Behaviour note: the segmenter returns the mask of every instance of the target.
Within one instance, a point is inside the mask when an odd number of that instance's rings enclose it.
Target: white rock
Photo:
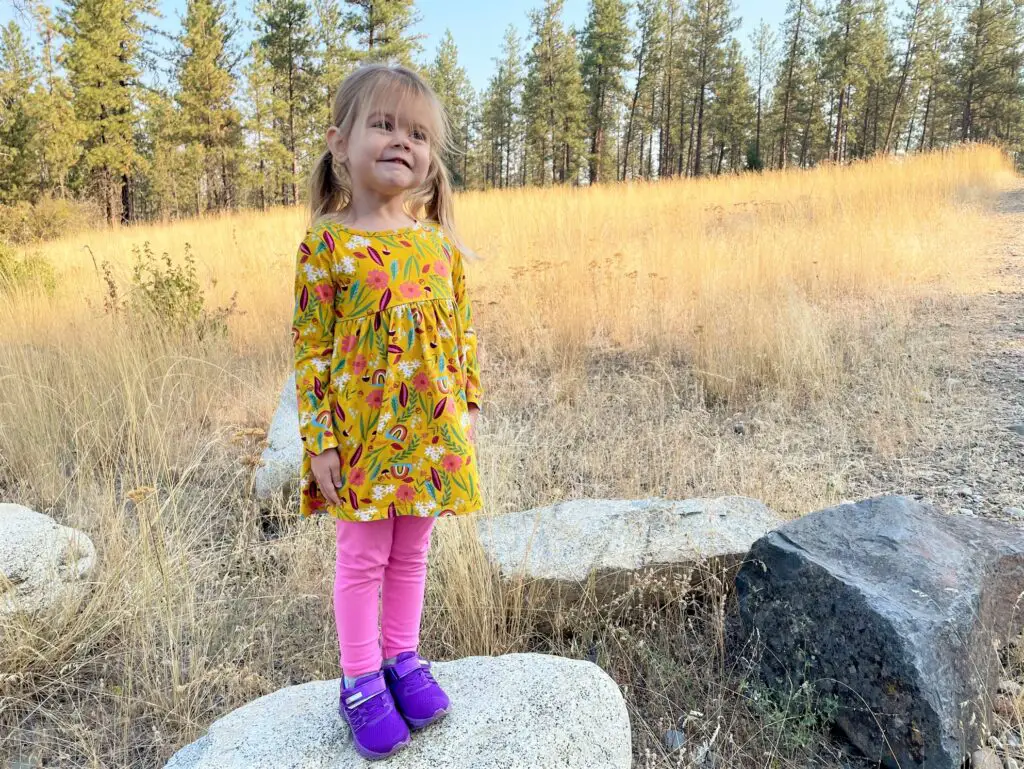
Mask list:
[[[988,748],[981,748],[974,752],[971,759],[971,769],[1003,769],[1003,763],[995,752]]]
[[[261,465],[257,470],[255,477],[255,492],[258,499],[266,499],[275,495],[297,480],[301,470],[302,446],[299,428],[298,407],[295,376],[294,371],[284,384],[280,395],[278,405],[268,430],[267,439],[268,445],[261,455]]]
[[[434,665],[433,672],[452,700],[452,712],[443,721],[413,735],[411,745],[380,765],[400,769],[555,769],[628,769],[631,765],[631,731],[625,704],[617,686],[596,664],[540,654],[512,654],[499,657],[473,657]],[[372,765],[355,754],[348,728],[337,713],[339,680],[294,685],[256,700],[215,721],[205,736],[174,754],[165,769],[345,769]]]
[[[1011,679],[1005,679],[1000,681],[998,688],[998,692],[1010,696],[1008,697],[1016,698],[1020,697],[1024,690],[1021,684]]]
[[[17,504],[0,503],[0,617],[18,612],[32,613],[47,610],[79,595],[84,586],[82,580],[92,572],[96,562],[96,555],[93,543],[84,533],[59,524],[49,517]]]
[[[742,557],[756,540],[784,522],[760,501],[742,497],[677,501],[655,498],[639,500],[613,500],[583,499],[478,520],[478,533],[485,552],[506,576],[518,575],[569,582],[585,580],[591,572],[613,572],[634,571],[647,567],[695,563],[711,558]]]

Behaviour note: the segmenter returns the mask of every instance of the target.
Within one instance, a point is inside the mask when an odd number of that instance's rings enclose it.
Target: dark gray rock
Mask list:
[[[959,769],[965,756],[983,743],[1000,669],[996,646],[1021,630],[1022,616],[1016,603],[1024,590],[1024,533],[1017,527],[988,520],[945,515],[908,497],[886,496],[829,508],[785,525],[756,541],[736,581],[743,641],[756,640],[760,674],[768,685],[787,691],[809,680],[819,695],[835,699],[839,707],[835,721],[851,741],[869,757],[893,768]]]

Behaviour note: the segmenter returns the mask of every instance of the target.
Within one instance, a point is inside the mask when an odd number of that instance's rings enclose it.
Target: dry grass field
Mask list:
[[[970,351],[932,323],[938,311],[992,287],[991,254],[1002,234],[988,215],[994,198],[1014,182],[1011,166],[997,149],[976,149],[804,171],[581,189],[537,189],[464,194],[456,203],[463,237],[482,257],[468,267],[487,396],[477,438],[485,500],[493,514],[577,498],[752,496],[791,518],[865,492],[864,467],[895,462],[926,433],[939,392]],[[0,768],[19,756],[27,766],[157,767],[220,715],[281,686],[338,675],[332,611],[333,533],[329,522],[297,519],[295,504],[261,509],[251,492],[264,434],[291,363],[290,321],[295,250],[305,227],[304,211],[289,209],[80,234],[27,249],[53,267],[52,291],[27,280],[0,291],[0,501],[18,502],[89,533],[101,556],[94,587],[82,604],[50,617],[0,624]],[[536,615],[530,586],[499,583],[465,522],[446,520],[435,538],[424,628],[425,650],[440,659],[532,649],[594,659],[619,682],[630,706],[637,767],[697,767],[708,739],[721,767],[840,766],[820,726],[817,703],[799,691],[789,703],[767,702],[724,649],[729,583],[707,585],[699,600],[678,589],[654,611],[628,599],[608,608],[581,603],[549,626]],[[692,748],[666,755],[660,735],[684,722]],[[194,258],[195,283],[184,274],[186,254]],[[636,596],[662,588],[639,581]]]

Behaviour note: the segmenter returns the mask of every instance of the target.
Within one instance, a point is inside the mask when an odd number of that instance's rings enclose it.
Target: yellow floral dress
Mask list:
[[[367,232],[326,220],[313,226],[299,246],[296,271],[293,340],[300,432],[304,448],[300,484],[300,511],[304,516],[326,513],[343,520],[366,521],[406,515],[425,517],[459,515],[480,510],[482,502],[475,447],[468,437],[470,402],[479,406],[482,395],[475,334],[462,257],[437,224],[420,222],[404,229]],[[340,506],[328,503],[312,475],[310,457],[336,447],[341,459]]]

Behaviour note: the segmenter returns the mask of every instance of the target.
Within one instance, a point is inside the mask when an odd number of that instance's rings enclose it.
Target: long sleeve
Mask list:
[[[459,341],[465,363],[467,403],[480,407],[484,389],[481,383],[478,353],[478,340],[473,324],[472,308],[468,290],[462,254],[456,247],[453,251],[453,263],[452,274],[454,294],[461,322],[463,338]]]
[[[339,444],[332,428],[331,406],[328,395],[331,362],[333,357],[335,320],[334,301],[335,288],[328,260],[331,255],[322,239],[310,232],[300,245],[297,253],[294,289],[295,299],[292,329],[296,388],[300,433],[304,449],[314,456]]]

